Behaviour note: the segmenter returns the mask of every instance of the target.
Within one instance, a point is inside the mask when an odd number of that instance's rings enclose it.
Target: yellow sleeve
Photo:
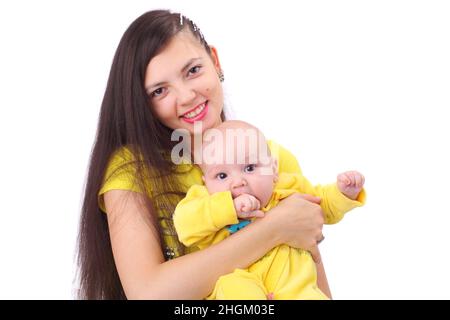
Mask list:
[[[136,169],[134,165],[134,158],[129,148],[123,147],[113,154],[106,168],[102,186],[98,194],[98,203],[101,210],[106,213],[103,196],[106,192],[114,189],[135,191],[136,192],[142,192],[137,186],[135,182]]]
[[[282,146],[272,141],[268,141],[269,147],[273,156],[275,156],[278,160],[279,173],[293,174],[297,175],[297,187],[294,188],[299,192],[313,195],[322,198],[321,207],[325,215],[325,222],[328,224],[333,224],[339,222],[343,217],[345,213],[356,207],[364,205],[366,197],[366,191],[363,189],[355,201],[348,198],[339,191],[336,184],[332,184],[323,186],[319,185],[313,186],[303,175],[301,169],[295,156],[288,150]]]
[[[323,186],[318,185],[314,187],[316,191],[316,195],[322,198],[321,207],[325,215],[325,224],[333,224],[339,222],[344,216],[347,212],[357,207],[360,207],[364,205],[366,200],[366,193],[363,188],[355,201],[347,197],[339,191],[336,183],[335,183]]]
[[[202,249],[220,241],[229,236],[229,232],[225,227],[228,225],[239,223],[235,210],[230,191],[220,192],[210,195],[205,186],[197,185],[193,185],[188,191],[185,198],[178,203],[173,218],[174,224],[180,241],[186,246],[196,246]]]
[[[357,207],[364,205],[366,197],[365,189],[363,189],[356,200],[352,200],[340,192],[336,184],[318,185],[313,186],[302,174],[288,174],[282,173],[280,176],[280,182],[276,187],[283,189],[293,189],[298,192],[313,195],[321,198],[322,200],[320,205],[325,215],[325,224],[333,224],[339,222],[343,217],[345,213]]]

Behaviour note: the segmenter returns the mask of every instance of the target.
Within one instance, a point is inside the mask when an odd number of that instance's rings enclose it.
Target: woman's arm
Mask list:
[[[324,267],[320,253],[320,252],[317,247],[310,251],[315,253],[317,258],[318,258],[316,262],[317,278],[317,284],[323,293],[331,299],[332,299],[331,290],[330,290]]]
[[[149,217],[149,213],[142,204],[142,194],[121,190],[111,190],[104,195],[113,252],[116,265],[125,293],[129,299],[204,299],[212,290],[219,276],[232,272],[236,268],[244,268],[257,260],[274,247],[282,243],[307,249],[313,247],[321,234],[323,219],[320,207],[305,200],[299,195],[293,195],[280,202],[278,206],[269,211],[264,218],[258,219],[243,229],[224,240],[208,248],[165,262],[159,245],[157,233]]]

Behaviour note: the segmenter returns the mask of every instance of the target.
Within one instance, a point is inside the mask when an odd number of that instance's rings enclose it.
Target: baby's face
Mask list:
[[[212,142],[205,147],[216,152],[221,150],[223,155],[219,159],[210,164],[206,163],[201,164],[203,175],[203,179],[210,194],[226,191],[230,191],[233,199],[242,194],[249,194],[259,199],[262,208],[267,204],[271,197],[278,174],[277,169],[277,161],[272,157],[267,154],[267,150],[254,150],[248,143],[242,148],[226,145],[223,147]],[[232,159],[226,159],[232,150],[234,151]]]

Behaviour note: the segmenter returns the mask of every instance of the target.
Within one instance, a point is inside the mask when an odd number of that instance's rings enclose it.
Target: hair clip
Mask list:
[[[183,23],[183,16],[180,12],[180,24],[182,27]]]
[[[198,31],[202,39],[204,40],[204,38],[203,34],[199,28]]]

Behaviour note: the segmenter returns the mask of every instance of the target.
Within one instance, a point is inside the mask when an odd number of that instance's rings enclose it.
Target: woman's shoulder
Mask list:
[[[122,173],[134,174],[136,170],[135,169],[135,161],[136,157],[129,146],[123,146],[118,148],[114,151],[110,157],[105,171],[104,180],[106,180],[112,176],[119,175],[124,174]]]
[[[280,144],[272,140],[268,140],[267,142],[272,155],[278,160],[278,166],[279,172],[294,173],[301,173],[301,169],[295,156],[290,151]]]
[[[136,163],[134,154],[129,146],[123,146],[116,149],[111,155],[104,171],[103,182],[98,194],[99,200],[99,206],[104,212],[105,210],[103,196],[107,191],[114,190],[126,190],[138,192],[141,192],[136,183]]]
[[[126,145],[119,147],[114,151],[110,157],[110,165],[113,164],[122,163],[132,161],[134,161],[135,157],[131,147],[127,145]]]
[[[106,192],[114,189],[119,190],[127,190],[141,193],[148,193],[149,196],[153,196],[153,191],[158,188],[155,186],[156,182],[150,182],[151,177],[157,178],[158,174],[150,168],[145,167],[144,178],[145,192],[139,186],[137,179],[138,172],[137,167],[142,159],[130,146],[123,146],[115,150],[110,158],[105,170],[103,182],[98,194],[100,208],[104,211],[104,201],[103,196]],[[172,177],[177,184],[179,191],[186,192],[192,184],[203,184],[201,171],[197,166],[190,164],[181,164],[176,167]]]

